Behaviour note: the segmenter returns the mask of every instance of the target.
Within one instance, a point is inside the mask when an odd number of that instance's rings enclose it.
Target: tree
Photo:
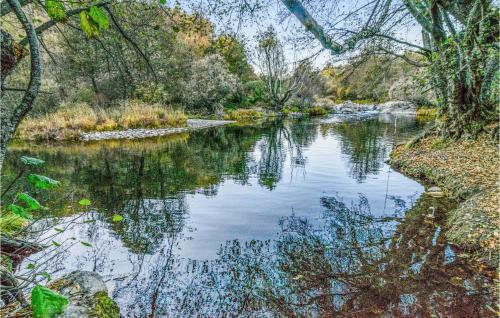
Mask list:
[[[486,125],[498,119],[498,70],[499,11],[492,1],[482,0],[463,0],[459,1],[437,0],[404,0],[394,6],[392,0],[371,1],[366,21],[357,31],[351,31],[344,28],[332,29],[336,34],[329,35],[311,15],[299,0],[281,0],[287,9],[318,39],[324,48],[329,50],[336,56],[356,49],[363,40],[382,38],[415,50],[427,60],[432,87],[440,107],[439,129],[443,136],[458,138],[464,136],[474,136],[483,131]],[[423,47],[398,39],[391,34],[391,26],[402,22],[397,12],[403,12],[412,16],[422,29]],[[382,47],[377,47],[387,53],[397,55],[410,62],[414,62],[406,56]],[[343,42],[335,41],[334,37],[345,37]],[[325,1],[318,1],[315,5],[323,6]]]
[[[299,88],[302,79],[301,75],[297,73],[290,75],[288,66],[286,62],[283,50],[283,47],[273,28],[270,28],[258,36],[258,45],[257,47],[258,59],[270,99],[272,102],[275,109],[279,111],[291,97],[293,92]]]
[[[1,17],[13,12],[26,34],[26,38],[16,44],[11,35],[6,30],[1,30],[1,51],[2,71],[0,85],[3,95],[5,80],[28,53],[24,46],[29,45],[30,65],[30,75],[28,87],[24,90],[24,94],[17,106],[9,107],[2,102],[1,108],[0,149],[0,170],[7,151],[7,146],[22,119],[29,113],[38,94],[41,81],[41,72],[42,68],[38,35],[60,22],[66,21],[70,16],[79,15],[81,28],[89,37],[98,35],[101,30],[107,28],[108,18],[101,7],[111,3],[106,0],[87,6],[83,3],[77,3],[73,9],[67,11],[61,1],[57,0],[46,1],[44,9],[50,19],[36,28],[24,12],[23,6],[31,4],[31,0],[9,0],[1,4]]]

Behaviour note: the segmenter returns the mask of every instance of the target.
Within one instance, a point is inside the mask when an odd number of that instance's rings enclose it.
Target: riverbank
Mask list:
[[[150,129],[181,128],[186,127],[188,117],[180,110],[175,110],[171,108],[155,104],[151,105],[134,100],[123,102],[119,107],[108,109],[95,109],[84,103],[64,105],[52,114],[27,118],[21,122],[15,138],[20,140],[43,141],[80,140],[83,133],[97,132],[120,131],[135,129]]]
[[[456,142],[443,140],[435,136],[428,136],[412,146],[401,145],[394,149],[391,155],[390,163],[404,174],[421,180],[425,183],[440,186],[446,195],[457,201],[459,207],[448,212],[447,221],[448,230],[447,234],[450,241],[468,252],[481,263],[496,267],[498,259],[498,250],[500,240],[498,213],[499,209],[498,194],[498,169],[499,155],[497,146],[490,136],[485,134],[475,141],[465,140]]]

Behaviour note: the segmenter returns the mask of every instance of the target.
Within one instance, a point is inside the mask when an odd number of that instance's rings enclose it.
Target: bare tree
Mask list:
[[[302,77],[299,72],[291,73],[285,59],[282,45],[273,28],[270,28],[258,36],[258,47],[257,45],[258,60],[269,95],[275,109],[279,111],[290,98],[295,91],[300,87]]]

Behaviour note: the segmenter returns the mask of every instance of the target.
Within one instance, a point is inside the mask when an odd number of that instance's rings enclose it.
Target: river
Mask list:
[[[63,186],[52,192],[38,194],[42,202],[50,209],[49,232],[35,239],[55,241],[61,245],[31,256],[20,265],[18,272],[26,271],[30,263],[42,264],[53,278],[75,270],[92,270],[102,275],[125,317],[229,317],[337,317],[402,317],[478,317],[488,315],[487,307],[492,305],[487,278],[477,277],[461,259],[458,250],[446,242],[445,213],[454,205],[451,201],[426,196],[422,185],[392,169],[386,162],[392,148],[420,132],[425,124],[412,117],[387,115],[355,116],[334,115],[327,118],[278,121],[249,125],[238,124],[171,136],[131,141],[115,141],[53,145],[17,144],[12,146],[4,172],[7,179],[20,169],[19,156],[26,155],[46,160],[39,172],[63,182]],[[75,203],[82,198],[90,199],[91,205],[83,207]]]

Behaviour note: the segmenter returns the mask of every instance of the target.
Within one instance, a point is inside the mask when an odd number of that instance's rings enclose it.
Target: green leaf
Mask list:
[[[91,20],[90,21],[89,16],[86,11],[82,11],[80,14],[80,25],[86,36],[90,38],[93,37],[97,37],[99,34],[98,26]]]
[[[31,270],[35,269],[35,264],[31,263],[30,262],[27,266],[27,269]]]
[[[69,302],[67,298],[49,289],[39,285],[38,285],[33,288],[31,295],[31,304],[34,318],[50,318],[63,313],[65,309]]]
[[[63,22],[67,20],[67,17],[64,6],[62,2],[58,0],[46,0],[45,3],[45,8],[48,15],[53,19],[58,22]]]
[[[99,30],[102,30],[108,28],[109,24],[108,17],[102,9],[98,7],[94,6],[92,6],[89,11],[89,15],[93,21],[97,24]]]
[[[29,195],[25,193],[18,193],[17,198],[22,201],[26,203],[30,210],[37,210],[41,208],[41,204],[35,199]]]
[[[50,189],[56,187],[60,185],[60,182],[52,179],[48,177],[36,174],[31,174],[28,176],[28,180],[37,188],[42,189]]]
[[[20,158],[23,163],[27,165],[36,166],[43,164],[46,161],[44,161],[40,159],[35,158],[26,156],[23,156]]]
[[[92,244],[88,242],[81,241],[81,244],[88,247],[92,247]]]
[[[167,4],[166,3],[166,0],[159,0],[159,3],[163,5]]]
[[[58,232],[64,232],[64,229],[56,227],[53,229],[56,230]]]
[[[121,222],[123,220],[123,216],[116,214],[114,216],[113,214],[112,221],[115,222]]]
[[[52,241],[53,245],[57,247],[61,246],[61,243],[54,241]]]
[[[83,206],[87,206],[91,204],[91,201],[88,199],[83,199],[78,202],[78,203]]]
[[[32,218],[31,214],[28,213],[25,208],[22,207],[15,204],[10,204],[8,207],[9,210],[15,214],[21,217],[26,219],[30,219]]]

